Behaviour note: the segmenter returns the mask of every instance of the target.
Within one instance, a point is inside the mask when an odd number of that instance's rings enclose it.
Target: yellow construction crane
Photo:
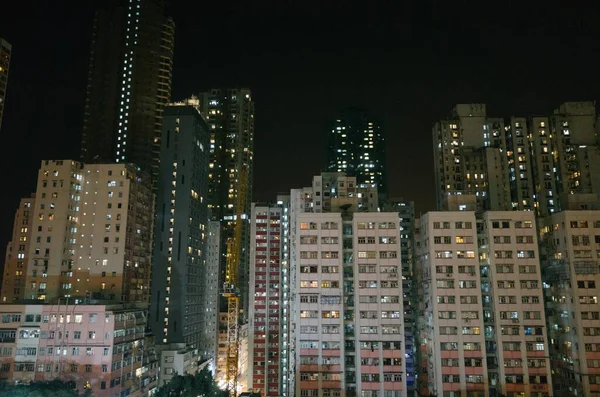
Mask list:
[[[239,316],[240,310],[239,305],[238,270],[242,247],[241,243],[243,223],[242,216],[244,214],[246,198],[247,174],[247,167],[243,166],[239,174],[235,213],[233,237],[227,238],[226,270],[225,281],[223,291],[223,296],[227,298],[228,304],[228,312],[227,335],[228,341],[227,364],[227,379],[230,397],[236,397],[237,393],[238,360],[239,356]]]

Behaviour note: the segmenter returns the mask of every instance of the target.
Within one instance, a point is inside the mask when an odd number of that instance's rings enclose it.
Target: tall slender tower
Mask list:
[[[8,77],[12,47],[10,43],[1,38],[0,39],[0,131],[2,122],[4,106],[6,95]]]
[[[121,0],[97,11],[94,19],[84,119],[81,158],[85,163],[112,162],[133,163],[152,174],[153,180],[158,177],[159,156],[163,109],[170,99],[172,66],[174,43],[174,23],[165,13],[164,0],[131,0],[127,2]]]
[[[340,116],[336,119],[328,135],[326,166],[327,170],[333,172],[345,172],[350,176],[355,176],[359,185],[375,187],[380,195],[386,196],[385,149],[385,141],[381,131],[380,124],[362,110],[354,108],[348,108],[341,112]]]
[[[250,90],[246,88],[235,88],[231,89],[215,89],[199,94],[200,106],[209,128],[209,150],[210,154],[208,203],[211,220],[222,222],[222,231],[220,235],[220,266],[219,285],[223,285],[225,278],[226,239],[232,237],[235,223],[235,210],[240,192],[245,189],[242,238],[238,255],[240,259],[238,272],[242,314],[241,319],[246,321],[248,306],[249,278],[249,263],[250,225],[248,220],[251,209],[253,171],[254,131],[254,104]],[[247,175],[244,182],[240,179],[242,167],[246,167]]]
[[[206,287],[206,244],[208,229],[207,199],[208,167],[208,132],[206,124],[196,106],[197,100],[193,98],[183,102],[171,104],[165,109],[160,159],[162,164],[158,181],[157,220],[154,236],[154,261],[151,306],[151,326],[158,342],[167,343],[185,343],[197,349],[203,346],[204,328],[207,322],[203,317],[208,311],[206,294],[211,290]],[[216,341],[216,327],[213,337]]]

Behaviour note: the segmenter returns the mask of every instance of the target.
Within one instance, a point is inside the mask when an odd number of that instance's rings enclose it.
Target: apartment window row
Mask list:
[[[438,311],[438,318],[441,319],[456,319],[457,317],[457,312],[455,311]],[[475,311],[461,311],[461,319],[469,320],[474,319],[478,319],[479,317],[479,312]]]
[[[300,258],[303,259],[319,259],[319,252],[317,251],[301,251],[300,254]],[[320,254],[321,259],[338,259],[339,257],[339,252],[337,251],[321,251],[321,256]]]
[[[435,258],[438,259],[451,259],[455,258],[460,259],[474,259],[475,257],[475,252],[473,251],[460,251],[462,250],[456,251],[455,257],[453,251],[445,250],[447,251],[435,251]]]
[[[473,244],[474,240],[473,236],[455,236],[454,241],[457,244]],[[434,244],[452,244],[453,240],[451,236],[434,236]]]
[[[433,222],[433,228],[436,229],[451,229],[451,222]],[[472,229],[472,222],[454,222],[454,228],[457,229]]]
[[[506,229],[511,227],[511,222],[513,221],[507,220],[492,220],[492,228],[495,229]],[[534,224],[533,221],[515,221],[514,224],[514,228],[533,228]]]
[[[536,280],[521,280],[520,283],[520,288],[523,289],[538,289],[539,287],[539,282]],[[512,289],[516,288],[516,282],[512,280],[501,280],[503,281],[498,281],[497,284],[498,289]]]
[[[300,311],[300,317],[303,318],[315,318],[332,319],[336,319],[340,318],[340,312],[335,310],[331,311],[321,311],[321,312],[320,316],[318,310],[304,310]]]
[[[358,244],[374,244],[378,241],[380,245],[381,244],[396,244],[397,242],[397,237],[395,236],[380,236],[377,241],[376,237],[358,237]]]
[[[400,297],[398,296],[381,296],[378,300],[378,296],[365,296],[361,295],[360,297],[359,295],[359,303],[364,304],[375,304],[379,302],[382,303],[400,303]]]
[[[387,341],[383,342],[377,341],[361,341],[357,344],[361,350],[379,350],[380,346],[384,350],[398,350],[402,349],[400,341]],[[402,358],[383,358],[383,365],[393,365],[402,366]],[[379,365],[379,359],[374,359],[378,361],[361,362],[361,365]],[[368,359],[361,359],[364,360],[370,360]]]
[[[581,319],[584,320],[600,320],[600,312],[581,312]]]
[[[519,312],[517,311],[502,311],[500,312],[499,313],[500,319],[504,319],[502,320],[509,319],[519,319]],[[537,320],[542,318],[541,313],[540,311],[523,311],[522,314],[523,314],[522,318],[525,319],[533,319]]]
[[[399,281],[384,281],[384,280],[377,282],[379,281],[374,280],[368,281],[363,280],[359,281],[358,286],[360,289],[369,288],[398,288],[400,285]]]
[[[402,315],[400,311],[360,311],[358,316],[362,319],[375,319],[379,318],[386,319],[400,319]]]
[[[300,230],[318,230],[318,226],[320,225],[315,222],[301,222],[300,225]],[[337,230],[338,228],[338,223],[336,222],[324,222],[320,224],[322,230]]]
[[[436,285],[438,289],[453,289],[457,286],[455,280],[437,280]],[[457,282],[460,289],[472,289],[477,288],[477,280],[461,280]]]
[[[582,220],[580,221],[571,221],[569,222],[570,228],[588,228],[590,223],[586,220]],[[600,220],[596,220],[592,222],[593,228],[600,228]],[[555,230],[558,230],[558,224],[554,225]]]
[[[579,303],[582,304],[598,304],[598,297],[596,296],[579,296]]]
[[[358,331],[362,334],[379,334],[379,331],[381,331],[381,334],[400,334],[402,326],[397,325],[384,325],[380,326],[361,326]]]
[[[481,367],[483,363],[483,362],[482,358],[467,358],[463,360],[465,367]],[[444,367],[459,367],[460,365],[460,360],[455,358],[451,359],[452,358],[446,358],[441,360],[441,366]],[[460,376],[458,375],[453,375],[456,376]],[[447,376],[449,375],[445,375],[443,376]]]
[[[331,280],[327,280],[321,281],[319,284],[319,281],[311,280],[313,281],[305,280],[301,280],[300,283],[300,288],[319,288],[319,286],[322,288],[340,288],[340,283],[339,281]]]
[[[438,304],[455,304],[456,302],[456,296],[437,296],[437,300]],[[462,304],[477,304],[478,302],[478,296],[460,296],[458,301]]]
[[[440,327],[439,328],[439,334],[442,335],[458,335],[458,327],[454,326],[442,326]],[[464,335],[480,335],[481,330],[480,327],[462,327],[461,330],[461,334]]]
[[[483,345],[479,342],[463,342],[462,345],[463,350],[472,351],[480,351]],[[458,342],[444,342],[440,343],[440,350],[447,351],[451,351],[458,350],[459,344]]]
[[[517,302],[517,297],[515,296],[499,296],[498,299],[498,303],[503,304],[516,304]],[[521,303],[526,304],[535,304],[540,303],[540,297],[538,296],[522,296],[521,299]]]
[[[377,273],[377,266],[375,265],[360,265],[358,268],[358,272],[361,273]],[[379,266],[379,272],[382,273],[389,274],[397,274],[398,272],[398,267],[396,266]]]
[[[313,266],[300,266],[300,272],[303,273],[319,273],[319,267],[317,266],[311,265]],[[321,266],[321,273],[339,273],[339,266]]]
[[[494,258],[499,259],[510,259],[514,257],[513,255],[514,251],[508,250],[500,251],[502,250],[497,250],[495,251],[494,252]],[[517,250],[516,253],[516,258],[522,259],[525,258],[535,258],[535,251],[533,250]]]
[[[596,288],[596,284],[595,281],[590,281],[578,280],[577,283],[577,287],[581,289],[584,288],[589,288],[587,289]]]
[[[358,222],[357,225],[357,229],[374,229],[378,228],[381,229],[395,229],[397,225],[393,222]]]

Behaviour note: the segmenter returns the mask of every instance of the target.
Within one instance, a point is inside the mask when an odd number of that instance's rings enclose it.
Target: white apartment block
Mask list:
[[[534,212],[528,211],[512,211],[510,212],[485,212],[479,227],[479,250],[482,300],[484,312],[485,334],[490,387],[502,395],[509,397],[518,397],[524,395],[535,397],[544,397],[552,394],[551,368],[550,364],[541,274],[540,258]]]
[[[38,177],[35,204],[29,248],[24,298],[46,301],[64,297],[80,303],[86,298],[111,301],[147,302],[149,297],[152,245],[153,203],[149,178],[139,172],[132,166],[124,164],[84,164],[69,160],[47,160],[42,162]]]
[[[541,229],[542,249],[544,253],[543,271],[544,291],[546,299],[551,361],[555,396],[560,395],[594,397],[600,396],[600,222],[600,210],[581,210],[556,213],[546,219],[546,223]]]
[[[294,331],[296,368],[295,381],[296,395],[321,397],[354,396],[358,394],[364,397],[399,397],[404,395],[406,388],[403,336],[404,328],[403,322],[399,222],[398,213],[339,213],[300,213],[291,221],[292,244],[291,272],[295,277],[292,287],[292,327]]]
[[[427,347],[426,354],[428,385],[429,392],[442,397],[487,397],[489,393],[488,371],[485,352],[484,323],[478,257],[476,220],[473,212],[430,212],[421,217],[420,232],[420,251],[417,256],[418,265],[421,266],[424,313],[421,341]]]
[[[473,212],[430,212],[421,219],[419,261],[421,266],[425,313],[422,342],[426,345],[427,378],[430,392],[446,397],[479,397],[501,395],[509,397],[549,397],[553,391],[548,349],[539,252],[537,242],[534,213],[530,211],[485,212],[482,219],[477,221]]]

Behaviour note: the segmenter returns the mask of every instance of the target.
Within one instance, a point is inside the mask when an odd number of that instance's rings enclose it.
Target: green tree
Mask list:
[[[214,380],[210,371],[206,368],[194,375],[187,374],[185,375],[175,375],[168,384],[164,385],[158,389],[155,395],[157,397],[195,397],[199,396],[208,397],[227,397],[228,395],[227,391],[220,390]]]
[[[65,382],[58,380],[52,380],[54,381],[42,382],[33,382],[27,385],[13,385],[3,384],[0,388],[0,395],[10,397],[91,397],[91,391],[88,390],[81,395],[78,390],[75,389],[75,384],[72,382]]]

